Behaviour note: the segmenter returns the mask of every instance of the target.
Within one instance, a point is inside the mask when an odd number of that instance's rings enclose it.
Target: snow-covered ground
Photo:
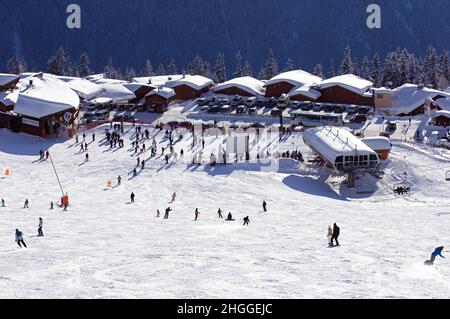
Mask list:
[[[112,151],[103,141],[103,128],[97,128],[97,141],[89,145],[90,162],[84,164],[84,155],[74,141],[49,141],[0,129],[0,168],[9,167],[12,175],[0,177],[0,197],[5,199],[7,208],[0,208],[0,298],[382,298],[447,298],[450,294],[450,267],[447,259],[438,258],[434,267],[422,265],[437,245],[449,246],[450,212],[450,182],[445,182],[445,172],[450,170],[450,151],[396,141],[390,160],[383,164],[386,173],[383,179],[365,178],[356,182],[359,190],[373,190],[373,194],[359,194],[341,185],[342,177],[330,175],[326,169],[287,160],[233,164],[225,166],[192,166],[187,159],[165,165],[162,156],[148,161],[145,169],[134,178],[129,174],[135,166],[137,157],[129,149],[132,130],[126,136],[126,148]],[[56,206],[54,210],[49,209],[50,201],[57,202],[61,193],[50,161],[38,161],[38,151],[49,147],[65,192],[69,193],[71,204],[67,213]],[[262,151],[266,144],[285,150],[297,148],[308,153],[300,135],[292,135],[277,146],[276,140],[266,137],[259,142]],[[404,170],[413,186],[413,196],[399,198],[393,195],[392,186],[403,177]],[[334,222],[341,227],[340,248],[327,248],[327,226]],[[206,139],[205,161],[225,138],[212,136]],[[29,249],[19,249],[14,242],[15,228],[23,230]],[[225,214],[232,212],[237,221],[228,223],[216,217],[219,206]],[[174,149],[189,151],[192,138],[189,134]],[[157,208],[163,213],[167,206],[174,208],[169,219],[155,218]],[[38,217],[43,217],[45,237],[36,237]],[[107,189],[107,181],[112,180],[115,187],[118,174],[123,177],[122,186]],[[248,215],[251,221],[250,227],[243,227],[242,218]],[[168,144],[161,132],[157,137],[160,146]],[[129,204],[130,192],[136,193],[136,204]],[[262,213],[261,202],[268,201],[268,213]],[[175,203],[168,205],[172,192],[178,193]],[[199,221],[194,221],[195,207],[201,211]],[[30,209],[21,208],[26,197],[30,202]]]

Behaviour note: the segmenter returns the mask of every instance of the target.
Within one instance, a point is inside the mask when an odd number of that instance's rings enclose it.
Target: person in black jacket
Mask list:
[[[331,244],[329,245],[333,245],[333,241],[335,240],[336,241],[336,245],[334,246],[340,246],[339,243],[338,238],[340,234],[340,229],[335,222],[333,225],[333,231],[331,239]]]
[[[135,194],[132,192],[130,196],[131,202],[132,203],[136,202],[134,201],[135,199]]]

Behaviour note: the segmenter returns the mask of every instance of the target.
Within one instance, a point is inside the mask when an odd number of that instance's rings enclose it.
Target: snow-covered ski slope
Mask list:
[[[131,132],[126,135],[125,149],[111,150],[103,141],[103,128],[98,128],[96,142],[89,144],[90,162],[83,164],[84,158],[74,140],[58,143],[0,129],[0,168],[9,167],[12,175],[0,178],[0,197],[5,199],[7,208],[0,208],[0,298],[448,298],[450,294],[450,267],[448,259],[438,258],[433,267],[422,265],[436,246],[450,246],[450,182],[445,181],[445,172],[450,169],[450,152],[417,145],[396,143],[389,161],[384,164],[386,174],[382,180],[367,178],[357,181],[358,189],[370,188],[373,181],[377,183],[374,195],[360,194],[340,186],[341,176],[328,176],[327,170],[285,160],[274,163],[239,163],[226,166],[192,166],[185,160],[165,165],[159,146],[168,144],[161,132],[158,136],[158,158],[147,162],[145,170],[133,178],[129,174],[135,166],[137,157],[129,149]],[[66,213],[56,205],[54,210],[49,209],[50,201],[58,202],[61,193],[50,161],[38,161],[38,152],[48,146],[65,191],[69,193],[71,205]],[[405,170],[413,186],[413,196],[401,198],[393,196],[392,186],[401,179]],[[327,226],[334,222],[341,227],[340,248],[327,248]],[[308,150],[298,134],[284,140],[280,148]],[[16,227],[23,231],[29,249],[19,249],[13,240]],[[205,159],[224,137],[206,139]],[[236,222],[226,222],[215,217],[219,206],[225,214],[232,212]],[[174,208],[168,220],[155,218],[157,208],[163,213],[167,206]],[[175,149],[190,149],[191,135],[187,134],[182,142],[177,143]],[[43,217],[45,238],[36,237],[38,217]],[[115,187],[118,174],[122,176],[122,186],[106,189],[107,180],[112,180]],[[241,219],[250,216],[250,227],[243,227]],[[136,193],[136,204],[128,204],[131,192]],[[269,212],[263,214],[261,204],[266,199]],[[193,220],[195,207],[201,212],[198,222]],[[30,202],[30,209],[21,209],[26,197]],[[177,193],[176,203],[168,205],[173,192]],[[86,139],[91,142],[90,131]]]

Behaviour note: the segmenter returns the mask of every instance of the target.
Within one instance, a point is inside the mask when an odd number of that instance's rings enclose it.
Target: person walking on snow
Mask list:
[[[331,245],[329,246],[333,246],[333,242],[334,240],[336,241],[336,245],[334,246],[340,246],[339,243],[338,238],[340,234],[340,229],[335,222],[333,225],[333,230],[331,240]]]
[[[130,196],[131,202],[132,203],[136,202],[135,201],[135,194],[132,192]]]
[[[23,239],[23,233],[17,229],[15,231],[15,240],[19,246],[21,249],[22,247],[22,243],[24,247],[27,248],[27,246],[24,240]]]
[[[442,252],[444,248],[444,246],[439,246],[441,247],[437,247],[431,255],[431,256],[430,260],[429,260],[424,263],[431,265],[433,265],[436,257],[439,256],[443,258],[445,258],[442,254]]]
[[[199,210],[198,209],[197,207],[195,210],[195,221],[197,221],[200,214]]]
[[[170,203],[174,203],[176,199],[177,194],[176,193],[175,191],[172,195],[172,198]]]
[[[267,204],[265,200],[264,200],[262,205],[263,207],[263,211],[266,212],[267,212]]]
[[[53,210],[54,208],[54,204],[52,201],[50,204],[50,210]]]
[[[159,209],[157,209],[157,213],[156,218],[160,218],[160,213]]]
[[[167,209],[166,207],[164,219],[168,219],[169,217],[170,210],[171,212],[172,210],[169,206]]]
[[[331,246],[332,244],[331,238],[332,238],[333,231],[331,226],[329,225],[328,227],[328,231],[327,236],[329,245]]]
[[[5,207],[5,202],[3,198],[1,200],[1,206],[4,207]]]
[[[219,207],[218,212],[218,218],[222,218],[221,219],[223,218],[221,209]]]
[[[92,136],[92,142],[96,141],[95,140],[95,133],[93,133]]]
[[[86,153],[85,158],[85,162],[88,162],[89,160],[89,155],[90,154]]]
[[[43,228],[43,220],[40,216],[39,218],[38,229],[38,235],[39,237],[44,236],[42,228]]]
[[[45,156],[46,154],[46,159],[48,159],[50,155],[49,151],[47,149]]]
[[[243,226],[249,226],[249,222],[250,222],[249,216],[248,216],[243,219],[244,223]]]
[[[120,175],[119,175],[117,179],[117,183],[119,187],[121,184],[121,179],[122,179]]]
[[[22,208],[29,208],[29,202],[27,198],[24,203],[24,207]]]

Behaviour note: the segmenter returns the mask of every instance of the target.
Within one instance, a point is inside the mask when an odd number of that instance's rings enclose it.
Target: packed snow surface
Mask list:
[[[90,161],[84,164],[85,155],[74,141],[45,140],[0,129],[0,169],[9,168],[10,176],[0,176],[0,197],[5,199],[7,207],[0,207],[0,298],[447,298],[450,294],[450,267],[447,259],[438,257],[434,266],[423,266],[434,248],[441,245],[449,247],[450,211],[449,182],[445,182],[445,172],[450,169],[450,151],[415,144],[395,142],[390,159],[384,163],[385,175],[381,180],[369,177],[357,181],[357,190],[372,190],[374,194],[364,195],[347,189],[340,176],[333,176],[327,168],[308,165],[285,159],[268,162],[235,163],[225,166],[191,166],[190,159],[165,162],[161,155],[161,146],[168,146],[164,131],[155,136],[159,147],[157,158],[148,160],[145,169],[133,178],[130,173],[136,165],[137,156],[146,160],[151,154],[135,155],[129,145],[135,130],[126,126],[125,149],[111,149],[104,140],[103,127],[96,129],[97,140],[91,143],[91,132],[87,133]],[[71,198],[67,213],[57,206],[61,193],[50,161],[39,161],[38,151],[48,146],[64,190]],[[283,137],[279,151],[300,149],[306,157],[311,154],[303,143],[301,133]],[[411,196],[401,197],[393,195],[392,186],[402,180],[405,170],[413,187]],[[327,226],[335,222],[341,227],[340,248],[327,248]],[[206,137],[204,159],[224,142],[224,135]],[[277,144],[278,137],[264,136],[251,152],[254,159],[257,146],[263,152]],[[191,150],[192,135],[185,132],[183,140],[174,144],[177,154],[183,147],[187,157]],[[22,230],[29,249],[20,249],[14,242],[15,228]],[[225,215],[231,211],[236,222],[226,222],[215,215],[220,206]],[[173,207],[169,219],[155,218],[157,208],[163,213],[167,206]],[[38,217],[44,218],[44,237],[36,237]],[[241,219],[250,216],[250,227],[243,227]],[[268,213],[262,213],[262,200],[268,201]],[[195,207],[201,212],[198,222],[193,220]],[[136,193],[136,203],[130,204],[130,192]],[[22,209],[26,197],[30,202],[30,209]],[[173,192],[177,193],[176,202],[168,204]],[[122,175],[122,184],[117,186],[116,177]],[[50,201],[55,201],[55,210],[49,210]],[[113,189],[107,187],[107,180],[112,180]],[[193,149],[197,153],[201,147],[198,143]],[[158,132],[149,127],[152,136]]]

